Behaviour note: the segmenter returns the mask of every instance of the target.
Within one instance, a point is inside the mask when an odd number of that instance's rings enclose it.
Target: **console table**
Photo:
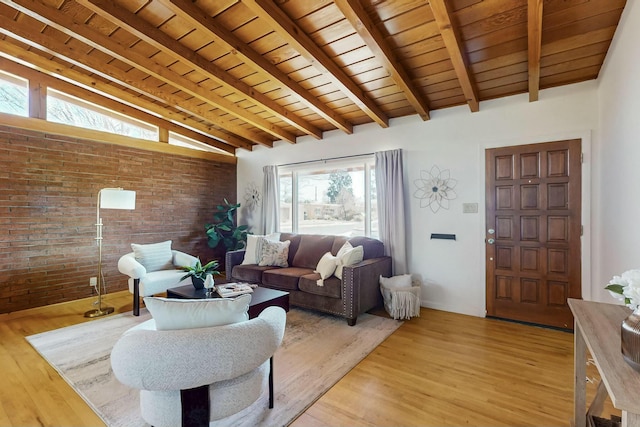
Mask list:
[[[622,427],[640,427],[640,374],[624,361],[621,351],[621,323],[631,312],[625,306],[572,299],[568,299],[568,303],[572,311],[575,323],[574,342],[574,423],[575,427],[585,427],[587,423],[586,412],[586,353],[587,347],[601,376],[600,386],[594,401],[595,407],[605,397],[604,392],[608,393],[614,406],[622,411]]]

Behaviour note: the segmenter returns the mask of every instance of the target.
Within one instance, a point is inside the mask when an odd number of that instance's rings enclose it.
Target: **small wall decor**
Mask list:
[[[245,194],[244,198],[247,209],[252,210],[256,209],[260,205],[261,201],[261,195],[255,182],[251,181],[248,185],[245,190]]]
[[[450,177],[450,172],[448,169],[442,170],[435,164],[429,171],[421,170],[420,174],[420,178],[414,181],[417,189],[414,193],[414,197],[420,200],[420,208],[429,207],[434,214],[441,208],[449,210],[449,201],[455,199],[457,195],[453,188],[457,185],[457,180]]]

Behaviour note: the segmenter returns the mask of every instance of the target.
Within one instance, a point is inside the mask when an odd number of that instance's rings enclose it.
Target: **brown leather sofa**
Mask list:
[[[358,315],[371,309],[382,305],[382,299],[379,287],[379,275],[387,277],[391,276],[391,258],[384,255],[384,245],[380,240],[364,237],[349,238],[341,236],[281,233],[280,241],[289,240],[288,267],[261,266],[254,264],[243,265],[245,250],[227,252],[225,260],[226,277],[231,280],[253,283],[266,287],[290,292],[290,305],[312,309],[346,318],[349,325],[355,325]],[[334,276],[325,279],[323,286],[318,286],[317,282],[320,277],[319,273],[314,273],[319,260],[329,250],[334,256],[347,240],[355,247],[362,245],[364,250],[363,262],[343,267],[343,281]]]

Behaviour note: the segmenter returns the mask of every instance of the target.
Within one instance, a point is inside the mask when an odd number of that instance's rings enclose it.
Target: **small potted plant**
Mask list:
[[[217,270],[219,266],[219,262],[217,260],[213,260],[209,262],[204,265],[202,265],[199,259],[198,259],[194,266],[185,266],[181,267],[182,270],[188,272],[180,279],[181,281],[191,276],[192,284],[196,289],[200,289],[204,288],[204,282],[208,274],[215,276],[222,274]]]

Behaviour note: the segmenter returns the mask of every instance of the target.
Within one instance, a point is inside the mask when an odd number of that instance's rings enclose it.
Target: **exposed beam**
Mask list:
[[[447,0],[430,0],[430,5],[444,42],[446,48],[449,53],[454,69],[470,109],[473,113],[479,111],[479,98],[477,92],[477,88],[468,65],[468,60],[463,51],[461,39],[456,32],[455,28],[452,23],[450,13],[447,7]]]
[[[377,60],[381,62],[396,84],[404,93],[410,103],[423,120],[429,120],[429,109],[423,97],[416,88],[411,79],[394,54],[392,49],[386,41],[384,36],[378,29],[370,18],[359,0],[334,0],[335,3],[367,45],[374,54]]]
[[[540,72],[542,33],[543,0],[528,0],[528,70],[529,92],[529,102],[537,101],[539,96]]]
[[[0,46],[0,53],[12,61],[17,60],[26,66],[31,67],[44,73],[58,78],[69,83],[80,86],[92,91],[103,93],[125,102],[132,106],[137,104],[137,107],[153,112],[174,122],[183,124],[199,131],[213,136],[239,148],[252,149],[252,145],[240,138],[220,131],[209,126],[204,126],[196,120],[186,119],[181,115],[173,113],[159,105],[138,97],[134,97],[129,93],[115,85],[109,84],[69,67],[64,66],[59,62],[47,59],[37,53],[25,50],[5,40]],[[7,21],[14,22],[0,15],[0,32],[8,35],[5,26]],[[32,32],[31,37],[44,39],[40,41],[49,41],[51,39],[39,33]],[[22,42],[28,42],[21,38]]]
[[[169,8],[177,15],[189,21],[200,29],[215,36],[219,43],[226,45],[232,55],[237,56],[242,62],[268,74],[275,80],[279,82],[298,96],[301,102],[339,129],[349,134],[353,133],[352,125],[295,81],[273,64],[244,43],[231,32],[217,22],[213,18],[209,17],[190,0],[161,0],[164,5]]]
[[[23,13],[39,21],[51,26],[64,34],[74,38],[135,68],[143,71],[159,80],[227,113],[239,118],[276,137],[291,142],[295,142],[295,136],[289,132],[247,111],[242,107],[231,101],[210,91],[205,94],[199,85],[175,72],[116,42],[86,25],[77,22],[60,10],[46,6],[34,0],[0,0],[0,2],[18,10]],[[224,128],[228,126],[219,120],[211,120]]]
[[[265,95],[239,80],[174,39],[162,31],[120,6],[116,6],[113,1],[99,0],[76,0],[76,2],[120,27],[135,35],[160,51],[167,52],[176,59],[189,65],[208,78],[229,89],[244,95],[254,103],[265,109],[278,118],[287,122],[301,131],[318,139],[322,139],[322,131],[318,128],[280,105]]]
[[[271,0],[242,0],[242,3],[273,29],[289,44],[319,71],[330,77],[333,83],[353,102],[372,119],[384,128],[388,127],[388,117],[347,75],[316,43]]]

